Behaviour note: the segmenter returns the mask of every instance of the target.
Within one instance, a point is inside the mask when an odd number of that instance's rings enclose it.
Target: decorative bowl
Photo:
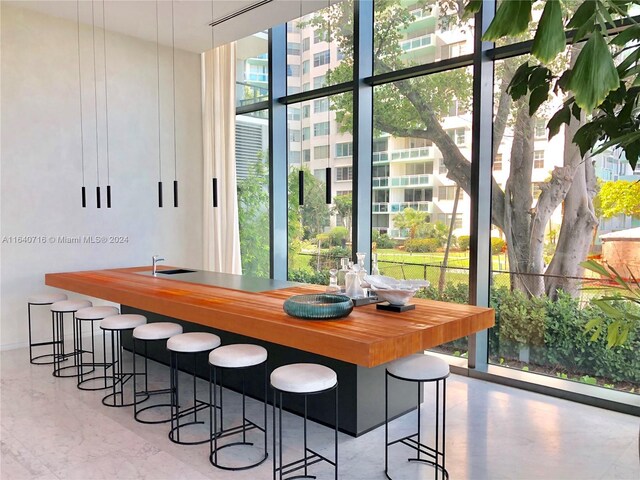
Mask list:
[[[399,280],[391,277],[380,275],[365,275],[364,280],[372,286],[378,289],[410,290],[413,289],[425,288],[429,286],[430,282],[426,280]]]
[[[414,296],[418,289],[416,288],[401,288],[397,289],[385,288],[378,288],[372,285],[372,289],[380,300],[389,302],[389,304],[402,306],[408,304],[411,299]]]
[[[321,293],[323,294],[316,294],[296,295],[285,300],[283,307],[284,311],[291,316],[304,319],[318,320],[342,318],[348,316],[353,309],[353,303],[351,299],[344,295]]]

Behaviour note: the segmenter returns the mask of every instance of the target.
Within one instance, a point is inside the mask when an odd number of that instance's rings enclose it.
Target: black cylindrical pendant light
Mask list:
[[[81,163],[82,175],[81,200],[82,208],[86,208],[86,198],[85,175],[84,146],[83,110],[82,99],[82,79],[81,56],[80,33],[80,29],[79,0],[76,3],[77,17],[77,33],[78,73],[79,95],[79,111],[80,129],[81,151]]]
[[[158,184],[158,205],[161,209],[163,206],[163,192],[162,181],[159,181]]]
[[[298,173],[299,188],[298,195],[298,202],[300,206],[304,206],[304,172],[301,168]]]
[[[332,179],[332,171],[331,167],[326,167],[325,171],[326,193],[326,203],[331,205],[332,201],[331,181]]]
[[[157,83],[157,108],[158,130],[158,172],[159,176],[158,187],[158,207],[163,208],[163,198],[162,175],[162,157],[161,134],[161,117],[160,94],[160,66],[159,43],[159,17],[158,0],[155,1],[156,18],[156,49]]]
[[[218,183],[217,178],[213,178],[212,181],[212,206],[215,208],[219,207],[218,206]]]

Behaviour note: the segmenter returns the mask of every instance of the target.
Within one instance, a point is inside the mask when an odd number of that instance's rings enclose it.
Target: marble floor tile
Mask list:
[[[230,472],[214,468],[209,462],[209,445],[181,446],[167,440],[168,424],[146,425],[134,421],[131,408],[107,408],[100,403],[105,391],[88,392],[77,390],[75,379],[59,379],[51,376],[51,367],[29,365],[27,349],[0,352],[0,480],[108,479],[173,479],[268,480],[272,478],[272,411],[269,406],[267,418],[269,459],[252,470]],[[447,398],[447,467],[452,480],[531,480],[640,479],[640,466],[638,462],[638,418],[474,379],[452,375],[448,381]],[[346,480],[384,480],[384,428],[379,428],[357,438],[339,434],[340,478]],[[394,480],[432,478],[433,472],[429,467],[405,462],[414,453],[397,445],[389,453]],[[291,459],[301,454],[301,418],[285,412],[283,419],[285,457]],[[333,452],[333,430],[311,422],[309,434],[315,449],[330,457]],[[422,427],[426,440],[432,436],[434,401],[432,392],[427,386],[422,411]],[[166,388],[169,383],[167,366],[149,362],[149,388]],[[417,414],[413,412],[393,421],[390,431],[399,436],[416,431]],[[225,421],[232,422],[241,419],[240,395],[225,391]],[[236,464],[256,458],[256,453],[234,447],[227,450],[225,461]],[[259,402],[247,400],[247,412],[253,420],[262,423],[263,407]],[[311,468],[319,480],[332,477],[332,469],[319,463]],[[189,402],[192,388],[188,376],[181,376],[184,400]],[[208,399],[208,382],[197,380],[197,398]],[[262,437],[255,437],[257,451],[262,449]],[[167,396],[156,399],[166,403]],[[204,410],[202,418],[209,421]]]

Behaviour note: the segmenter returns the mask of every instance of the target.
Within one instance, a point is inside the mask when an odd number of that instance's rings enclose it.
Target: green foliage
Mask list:
[[[558,133],[560,125],[570,123],[572,114],[577,119],[585,115],[591,119],[578,130],[572,140],[580,149],[582,155],[596,148],[600,151],[616,146],[622,150],[633,169],[640,156],[640,41],[640,26],[634,21],[621,31],[609,36],[606,31],[613,23],[615,17],[630,20],[629,7],[638,4],[637,0],[590,0],[582,2],[576,10],[568,13],[566,24],[562,18],[562,3],[557,0],[545,0],[544,9],[537,26],[531,53],[541,64],[529,66],[527,61],[514,77],[509,87],[509,92],[515,100],[529,93],[530,112],[536,112],[546,98],[552,84],[555,91],[561,90],[570,95],[548,124],[550,138]],[[500,1],[495,17],[483,36],[483,40],[497,40],[506,37],[516,37],[528,31],[533,1]],[[575,30],[574,43],[587,38],[574,62],[555,75],[546,67],[565,51],[564,32],[567,28]],[[481,2],[471,0],[467,5],[465,15],[471,15],[480,8]]]
[[[613,281],[613,284],[605,287],[605,295],[592,301],[610,321],[600,316],[591,319],[585,326],[585,332],[592,332],[591,341],[597,341],[602,333],[606,333],[607,344],[609,348],[626,344],[632,332],[640,327],[640,283],[629,270],[630,281],[625,280],[613,267],[602,265],[592,259],[580,264],[586,269]],[[597,289],[602,290],[602,286]]]
[[[341,216],[344,223],[344,227],[346,232],[346,236],[348,236],[350,231],[352,218],[352,198],[351,194],[345,194],[341,195],[336,195],[333,199],[333,206],[331,210],[332,214]]]
[[[417,234],[418,237],[424,238],[435,239],[439,248],[445,245],[447,240],[448,236],[449,227],[440,221],[435,223],[428,223],[423,225],[419,227]],[[455,243],[455,236],[452,242]]]
[[[378,230],[374,229],[372,231],[372,243],[375,243],[377,248],[381,249],[385,249],[394,248],[398,242],[388,237],[387,234],[381,234]]]
[[[348,239],[349,241],[349,232],[347,228],[340,226],[332,228],[328,235],[331,245],[339,246],[343,246]]]
[[[410,239],[405,242],[405,251],[413,253],[425,253],[434,252],[438,249],[440,245],[438,240],[434,238],[418,238],[416,239]]]
[[[324,227],[329,224],[330,212],[329,207],[325,202],[325,185],[312,174],[307,167],[303,167],[304,177],[304,205],[298,206],[299,178],[299,168],[293,168],[289,174],[288,185],[289,191],[288,197],[289,207],[288,212],[289,238],[291,243],[294,239],[311,239],[323,231]]]
[[[544,305],[544,300],[537,297],[529,298],[521,292],[517,291],[513,291],[511,295],[506,296],[500,306],[500,311],[501,321],[499,327],[499,331],[500,339],[510,341],[522,346],[535,345],[542,345],[544,337],[544,322],[545,318]]]
[[[498,237],[491,237],[491,251],[492,255],[496,255],[502,252],[505,247],[506,244],[504,240]]]
[[[632,216],[636,218],[640,218],[640,181],[629,181],[617,180],[603,183],[598,194],[598,198],[600,203],[601,215],[606,218],[611,218],[620,214]]]
[[[585,326],[594,319],[603,317],[600,311],[593,303],[582,308],[577,300],[560,291],[557,300],[553,301],[546,296],[528,299],[518,292],[511,292],[507,287],[492,288],[491,297],[491,305],[496,311],[496,327],[490,330],[490,350],[493,354],[504,358],[517,359],[519,349],[524,345],[530,346],[530,363],[553,369],[559,369],[574,375],[602,377],[617,381],[640,383],[640,324],[636,324],[630,331],[626,345],[609,348],[604,335],[593,341],[584,332]],[[609,326],[614,320],[605,316],[602,321]],[[556,374],[561,378],[568,378],[566,373]],[[530,322],[536,324],[535,328],[525,325]],[[531,343],[525,343],[529,334]]]
[[[267,163],[261,154],[252,166],[246,178],[237,180],[238,209],[242,270],[245,275],[268,278],[270,273],[269,205]]]
[[[460,249],[464,251],[465,251],[469,250],[470,246],[470,236],[468,235],[462,235],[457,238],[457,242]]]
[[[327,253],[327,256],[336,259],[347,257],[351,257],[351,249],[345,247],[339,246],[334,246],[336,247],[332,247]]]
[[[429,220],[429,214],[426,212],[418,211],[411,208],[405,208],[404,211],[396,215],[393,220],[395,227],[399,229],[407,229],[409,232],[409,239],[414,239],[420,228],[425,228]]]
[[[417,292],[415,297],[448,302],[462,304],[469,304],[469,292],[468,285],[464,283],[448,283],[442,292],[439,292],[437,287],[431,286]]]
[[[319,271],[299,269],[295,270],[290,269],[288,275],[289,281],[312,284],[321,285],[328,285],[329,281],[329,276],[328,271]]]

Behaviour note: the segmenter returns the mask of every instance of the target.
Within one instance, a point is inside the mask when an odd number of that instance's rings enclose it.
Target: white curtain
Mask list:
[[[204,251],[204,269],[212,271],[227,273],[241,274],[241,260],[238,215],[235,150],[235,89],[236,75],[235,71],[236,43],[231,43],[202,54],[203,115],[204,193],[204,217],[203,221]],[[214,209],[212,199],[212,178],[217,178],[218,206]]]

